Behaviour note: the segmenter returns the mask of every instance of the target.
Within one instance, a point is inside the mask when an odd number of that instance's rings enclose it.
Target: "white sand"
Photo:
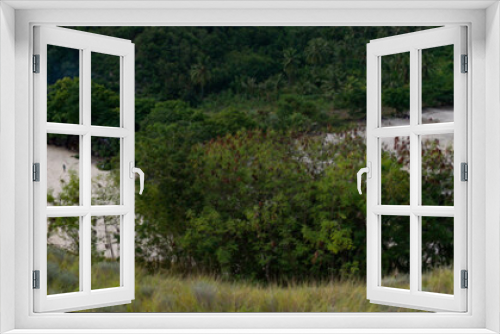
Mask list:
[[[56,196],[61,192],[62,188],[61,179],[68,183],[69,179],[69,170],[74,170],[79,173],[80,168],[79,164],[80,160],[76,158],[78,152],[71,151],[63,147],[48,145],[47,148],[47,187],[54,189],[54,195]],[[100,170],[96,167],[99,160],[93,157],[91,165],[91,171],[92,177],[103,174],[107,174],[110,172]]]
[[[453,109],[449,107],[447,108],[435,109],[431,108],[423,110],[422,115],[425,124],[432,123],[436,123],[453,122]],[[447,135],[428,135],[423,139],[438,139],[440,147],[444,148],[453,144],[453,135]],[[395,118],[390,120],[390,122],[384,122],[385,126],[409,126],[409,119],[401,118]],[[337,134],[326,134],[326,142],[337,143],[343,138]],[[384,145],[385,143],[390,151],[394,147],[394,138],[383,138],[382,141]],[[362,124],[357,134],[364,137],[366,134],[365,130],[366,126]]]
[[[451,107],[438,108],[440,109],[433,108],[429,108],[422,110],[422,119],[424,124],[435,123],[454,122],[454,117],[453,108]],[[439,140],[439,145],[442,149],[448,147],[453,144],[453,134],[446,134],[442,135],[427,135],[422,138],[425,140],[432,140],[436,139]],[[388,123],[384,123],[388,126],[402,126],[409,125],[410,119],[393,119]],[[388,144],[389,148],[393,146],[393,139],[388,138],[384,138],[383,142]]]
[[[59,146],[47,145],[47,185],[48,189],[52,188],[55,197],[61,192],[63,184],[61,180],[68,182],[70,177],[68,171],[73,170],[79,172],[80,168],[79,164],[80,160],[75,157],[78,153]],[[97,250],[103,252],[104,256],[111,258],[116,258],[119,254],[119,247],[116,240],[113,235],[117,232],[116,226],[104,226],[104,220],[99,218],[95,229],[98,242],[96,246]],[[54,234],[49,237],[48,242],[53,245],[63,248],[72,248],[72,240],[62,234]],[[110,172],[97,169],[98,158],[92,157],[91,168],[91,174],[93,178],[99,175],[107,174]],[[108,242],[111,242],[111,249],[108,244]]]

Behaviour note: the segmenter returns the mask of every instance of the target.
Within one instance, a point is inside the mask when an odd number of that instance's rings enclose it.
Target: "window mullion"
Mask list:
[[[91,217],[90,213],[91,199],[91,134],[88,130],[82,137],[82,152],[81,157],[82,165],[82,178],[81,182],[82,186],[81,193],[83,207],[90,209],[83,218],[83,229],[81,245],[82,257],[83,292],[90,293],[91,289]],[[91,122],[91,52],[87,47],[83,52],[81,80],[82,88],[82,125],[90,129]]]
[[[84,256],[83,255],[85,251],[84,242],[86,236],[84,232],[84,220],[82,216],[79,219],[79,285],[79,291],[83,291],[87,288],[84,283],[85,281],[85,276],[83,268],[85,268]],[[79,121],[79,125],[83,124],[84,117],[83,115],[84,111],[83,88],[83,72],[84,74],[83,59],[84,59],[83,50],[79,49],[79,54]],[[79,135],[79,201],[80,206],[84,206],[84,197],[82,196],[84,188],[84,170],[82,164],[86,159],[83,159],[84,155],[83,142],[83,135]]]
[[[410,219],[410,290],[412,294],[418,292],[418,282],[420,281],[419,258],[420,241],[419,224],[419,217],[415,214],[414,210],[419,203],[420,188],[419,177],[420,173],[418,168],[420,159],[419,148],[419,137],[414,131],[419,122],[419,113],[420,97],[419,52],[417,48],[410,51],[410,126],[411,130],[410,137],[410,206],[411,210]]]
[[[83,291],[90,294],[91,288],[91,219],[90,212],[83,217],[83,230],[81,244],[80,250],[81,249],[83,250],[82,255],[82,268],[81,273],[83,280]]]

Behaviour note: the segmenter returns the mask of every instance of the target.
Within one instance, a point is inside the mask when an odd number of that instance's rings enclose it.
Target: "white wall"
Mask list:
[[[488,61],[495,64],[485,72],[484,33],[486,22],[483,10],[411,10],[364,10],[360,12],[349,10],[244,10],[240,11],[220,10],[192,10],[99,10],[56,10],[42,11],[18,10],[16,18],[17,53],[16,84],[16,155],[16,194],[7,190],[0,200],[6,207],[13,202],[12,197],[16,196],[16,270],[17,276],[16,323],[19,328],[69,328],[73,327],[114,328],[132,328],[142,321],[153,328],[193,326],[199,328],[229,328],[270,326],[269,317],[238,315],[208,317],[204,314],[198,317],[171,315],[152,317],[147,315],[125,316],[116,315],[114,321],[106,322],[106,317],[95,318],[89,314],[76,317],[66,317],[55,315],[40,317],[29,317],[27,310],[32,309],[31,299],[32,291],[27,289],[32,267],[28,260],[30,252],[30,190],[30,108],[29,102],[30,38],[29,22],[41,23],[70,22],[79,26],[108,21],[110,25],[188,25],[232,23],[236,22],[240,25],[265,25],[272,21],[286,26],[292,22],[298,25],[328,25],[332,23],[340,25],[357,22],[361,25],[377,25],[381,22],[394,22],[401,25],[407,25],[411,22],[428,22],[436,26],[436,21],[451,24],[472,22],[473,47],[472,62],[475,97],[472,102],[473,117],[470,129],[474,138],[472,150],[470,177],[474,178],[474,188],[471,194],[473,205],[471,219],[473,226],[470,232],[474,241],[474,249],[469,248],[471,259],[471,280],[479,283],[473,291],[469,288],[469,296],[472,301],[473,317],[466,316],[460,317],[440,313],[415,327],[437,327],[445,325],[457,328],[471,326],[480,328],[484,326],[485,305],[492,306],[488,311],[489,328],[498,328],[499,300],[499,274],[491,269],[487,278],[483,275],[485,247],[491,252],[486,255],[499,262],[500,204],[500,176],[496,170],[500,163],[500,124],[498,92],[499,80],[498,52],[488,56]],[[282,328],[287,325],[304,328],[308,320],[315,328],[346,327],[355,325],[360,328],[381,327],[400,327],[413,319],[412,315],[398,315],[396,323],[393,315],[361,316],[351,317],[331,315],[309,317],[304,315],[278,315],[272,319],[274,328]],[[496,36],[489,39],[489,47],[496,50],[498,46],[498,7],[490,7],[487,29]],[[12,262],[1,262],[2,258],[9,261],[6,251],[9,240],[4,241],[0,235],[0,271],[14,269]],[[493,71],[497,74],[490,78],[488,94],[496,99],[488,103],[488,117],[493,115],[493,121],[485,119],[485,75]],[[11,98],[14,85],[12,81],[13,75],[9,74],[11,81],[0,86],[1,95]],[[0,164],[0,187],[12,184],[11,176],[3,174],[4,167]],[[489,166],[493,171],[486,180],[485,163],[486,148],[494,155],[488,157]],[[485,187],[488,183],[491,197],[486,204],[491,210],[485,218]],[[11,287],[10,275],[7,280],[1,282],[0,289]],[[486,147],[485,134],[486,126],[491,136]],[[15,305],[8,305],[9,309],[1,308],[4,317]],[[0,159],[5,155],[14,156],[7,144],[8,151],[1,154]],[[485,231],[485,221],[490,221],[495,224]],[[11,127],[10,132],[9,141],[15,136]],[[2,66],[11,71],[5,63],[2,58]],[[484,241],[484,235],[488,235],[488,245]],[[5,289],[7,293],[7,298],[13,290]],[[5,170],[12,171],[10,164]],[[0,214],[0,219],[6,215]]]
[[[15,320],[14,313],[15,287],[14,274],[14,240],[12,236],[14,232],[15,210],[14,197],[15,191],[14,172],[15,162],[14,131],[15,127],[14,100],[15,91],[14,87],[15,67],[15,12],[10,6],[0,2],[0,123],[0,190],[0,228],[1,232],[0,238],[0,333],[13,329]]]
[[[486,76],[486,140],[485,144],[486,174],[488,178],[486,185],[486,252],[489,263],[486,267],[486,284],[488,288],[486,295],[486,328],[496,332],[500,332],[500,325],[498,321],[500,293],[500,247],[498,242],[500,235],[500,135],[499,129],[500,125],[500,19],[499,4],[495,3],[487,9],[486,18],[486,54],[485,65],[487,70],[491,75]]]

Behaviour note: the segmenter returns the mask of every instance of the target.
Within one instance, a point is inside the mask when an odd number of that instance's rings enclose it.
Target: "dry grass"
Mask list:
[[[142,268],[138,267],[136,273],[136,298],[130,304],[91,310],[91,312],[410,312],[414,310],[371,304],[366,298],[365,282],[361,280],[314,282],[298,284],[292,284],[286,287],[273,284],[269,285],[262,285],[254,283],[224,281],[218,278],[207,276],[185,277],[173,276],[165,272],[161,272],[153,275],[147,274]],[[453,285],[452,269],[444,268],[425,275],[422,285],[428,287],[428,291],[450,292],[449,288]]]
[[[160,271],[151,275],[138,263],[136,269],[135,299],[130,304],[89,310],[85,312],[259,312],[407,312],[415,310],[371,304],[366,298],[366,283],[360,279],[320,282],[292,283],[286,286],[274,284],[262,284],[240,281],[234,282],[207,275],[195,275],[184,277],[172,274],[166,271]],[[68,253],[49,248],[49,292],[54,293],[78,291],[78,258]],[[453,268],[439,268],[423,275],[422,288],[426,291],[446,293],[453,293]],[[107,287],[117,286],[116,275],[119,271],[119,263],[106,261],[92,267],[92,286]],[[387,285],[402,288],[407,285],[407,278],[399,276],[390,278]]]

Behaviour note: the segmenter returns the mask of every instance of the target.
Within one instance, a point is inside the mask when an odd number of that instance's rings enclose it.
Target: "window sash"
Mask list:
[[[71,311],[99,307],[104,305],[126,303],[134,298],[134,223],[135,217],[134,180],[129,177],[129,162],[134,162],[135,129],[134,118],[134,46],[130,41],[62,28],[41,26],[35,27],[34,46],[34,53],[40,55],[40,73],[33,74],[34,86],[34,161],[40,163],[40,182],[34,183],[34,270],[40,270],[40,289],[33,289],[35,312]],[[47,45],[53,45],[80,50],[80,124],[47,123]],[[80,217],[79,232],[79,292],[48,295],[47,286],[47,221],[48,217]],[[80,206],[47,207],[47,134],[53,133],[79,136],[80,148]],[[91,125],[91,52],[110,54],[120,57],[120,110],[121,126],[117,128]],[[92,216],[107,216],[120,214],[120,286],[106,289],[91,290],[91,242]],[[91,136],[120,138],[120,205],[91,206]]]
[[[460,272],[467,269],[467,182],[460,181],[460,162],[467,162],[467,75],[461,73],[461,54],[467,54],[465,39],[466,33],[465,27],[455,26],[454,27],[438,28],[371,41],[367,47],[367,161],[373,165],[372,177],[367,180],[367,298],[375,303],[427,310],[452,311],[465,312],[467,308],[467,289],[461,289]],[[454,217],[454,295],[448,295],[420,291],[421,274],[421,216]],[[454,45],[454,123],[419,124],[421,117],[421,50],[446,45]],[[436,207],[420,205],[421,187],[421,156],[420,135],[454,133],[454,207]],[[381,127],[381,57],[402,52],[410,52],[410,126]],[[410,216],[410,290],[405,290],[381,286],[382,267],[381,258],[382,249],[381,214]],[[410,205],[394,206],[381,204],[381,150],[379,138],[395,136],[410,136]]]

